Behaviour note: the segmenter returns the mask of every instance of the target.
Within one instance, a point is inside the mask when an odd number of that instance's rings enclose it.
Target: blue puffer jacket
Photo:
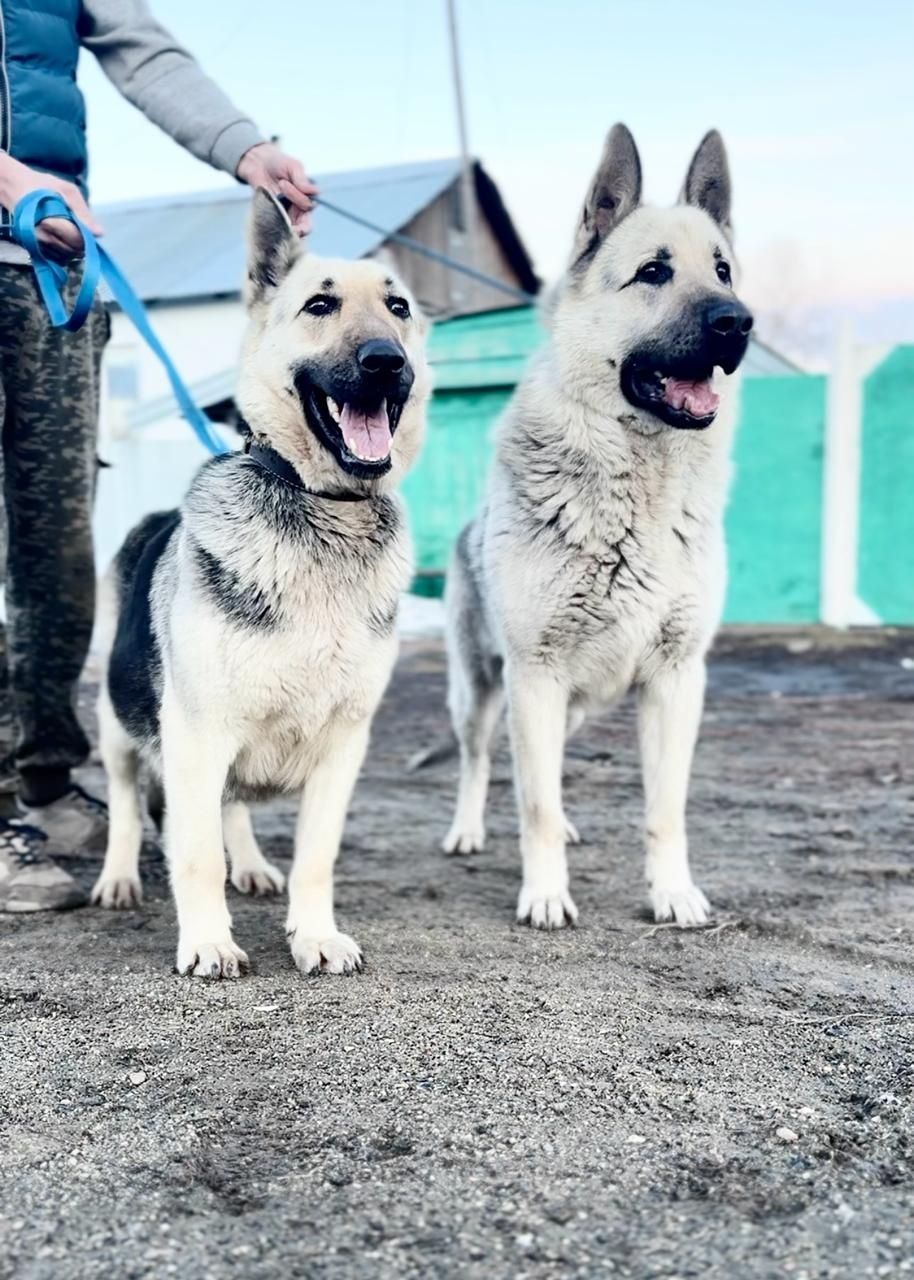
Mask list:
[[[77,183],[85,194],[88,167],[85,103],[76,82],[83,12],[81,0],[0,0],[0,148],[32,167]]]

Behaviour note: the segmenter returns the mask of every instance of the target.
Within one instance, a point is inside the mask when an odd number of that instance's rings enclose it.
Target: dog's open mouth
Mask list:
[[[351,456],[360,462],[374,464],[385,462],[389,460],[399,407],[393,404],[389,410],[386,398],[373,410],[358,408],[350,404],[340,405],[332,396],[326,396],[327,411],[340,430],[345,447]]]
[[[635,407],[647,410],[670,426],[683,429],[704,429],[713,423],[719,404],[719,396],[711,387],[713,369],[702,377],[689,379],[675,376],[634,362],[626,362],[622,372],[622,390],[626,397]]]
[[[309,427],[346,472],[367,479],[383,475],[390,469],[393,440],[405,404],[385,397],[376,405],[343,401],[324,391],[311,381],[304,385],[299,384],[299,392]]]

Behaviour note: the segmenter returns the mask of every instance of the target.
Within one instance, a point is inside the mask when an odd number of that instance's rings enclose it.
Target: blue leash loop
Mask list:
[[[214,455],[228,452],[228,448],[215,431],[211,422],[193,400],[171,359],[151,326],[145,307],[112,257],[73,213],[57,193],[45,189],[32,192],[22,198],[13,211],[12,233],[14,238],[30,255],[40,291],[52,325],[74,331],[82,327],[89,315],[100,280],[104,280],[117,302],[160,361],[168,377],[181,412],[205,448]],[[37,225],[49,217],[63,218],[75,225],[81,233],[84,244],[83,274],[72,311],[68,313],[62,292],[68,280],[68,272],[65,267],[47,256],[37,234]]]

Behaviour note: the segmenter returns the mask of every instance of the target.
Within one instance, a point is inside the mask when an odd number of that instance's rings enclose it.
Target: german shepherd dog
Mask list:
[[[197,475],[180,510],[148,517],[129,535],[114,564],[108,585],[117,622],[99,703],[101,753],[109,779],[110,839],[94,898],[106,906],[130,906],[140,901],[138,866],[142,826],[137,780],[141,761],[164,789],[166,847],[178,916],[177,970],[184,975],[235,978],[248,959],[233,939],[225,889],[227,851],[234,887],[249,894],[282,890],[283,878],[258,849],[245,802],[277,793],[302,793],[290,879],[287,929],[294,961],[303,972],[346,973],[361,967],[361,950],[334,922],[332,876],[351,793],[366,750],[371,722],[395,661],[397,604],[411,577],[411,550],[402,509],[392,490],[419,453],[429,382],[424,350],[426,326],[405,286],[380,263],[319,260],[302,252],[281,206],[260,190],[252,206],[246,299],[250,318],[242,353],[237,400],[248,435],[246,451],[212,459]]]
[[[456,815],[444,846],[449,853],[466,853],[482,848],[492,732],[507,700],[520,817],[523,872],[517,915],[537,928],[559,928],[579,915],[570,892],[565,843],[577,837],[563,810],[561,779],[565,734],[591,708],[605,707],[636,686],[646,806],[646,869],[649,897],[656,919],[691,927],[706,922],[710,906],[690,875],[685,826],[686,794],[705,687],[705,654],[720,619],[725,583],[724,511],[735,408],[735,373],[746,351],[753,318],[737,297],[730,217],[730,182],[724,146],[717,132],[707,134],[691,162],[679,204],[663,210],[641,205],[641,166],[634,139],[622,124],[608,134],[603,156],[584,203],[568,268],[550,302],[548,340],[527,371],[499,425],[487,504],[458,540],[446,587],[450,709],[462,759]]]

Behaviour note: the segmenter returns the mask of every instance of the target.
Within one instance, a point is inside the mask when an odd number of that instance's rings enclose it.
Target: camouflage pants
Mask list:
[[[84,761],[89,744],[75,714],[75,690],[88,650],[93,626],[95,583],[91,522],[96,472],[96,442],[101,357],[109,333],[107,313],[99,306],[80,331],[73,333],[51,327],[30,268],[0,263],[0,420],[2,424],[2,488],[6,519],[0,518],[0,571],[4,565],[7,633],[0,676],[0,736],[6,734],[5,750],[14,745],[16,766],[24,780],[53,774],[66,779],[69,768]]]

